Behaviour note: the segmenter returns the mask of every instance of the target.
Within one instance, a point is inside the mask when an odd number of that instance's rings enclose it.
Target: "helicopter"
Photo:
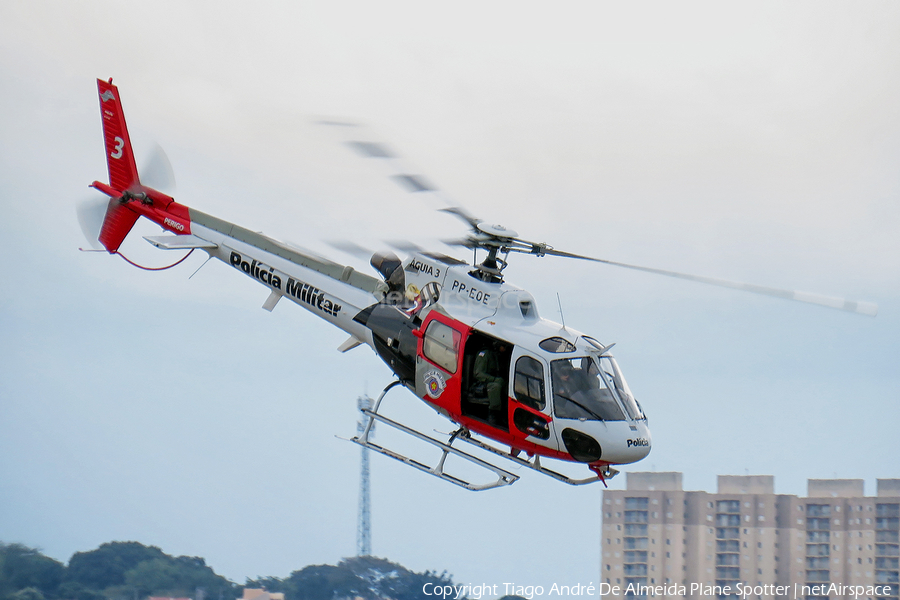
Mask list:
[[[504,279],[509,255],[551,256],[590,261],[825,306],[871,316],[878,312],[874,304],[637,266],[566,252],[522,238],[513,230],[483,221],[457,206],[441,209],[466,223],[469,235],[448,243],[474,251],[473,263],[417,248],[403,260],[391,252],[374,252],[369,261],[378,278],[178,203],[173,197],[141,183],[118,90],[111,80],[97,80],[109,181],[89,184],[106,196],[96,227],[80,207],[78,211],[86,237],[114,255],[141,216],[159,225],[168,234],[143,238],[161,250],[200,250],[263,285],[269,292],[262,308],[271,312],[284,297],[348,334],[338,350],[343,353],[367,344],[395,375],[370,408],[363,409],[368,422],[351,441],[466,489],[476,491],[510,485],[519,479],[512,466],[525,467],[573,486],[607,481],[619,472],[617,467],[641,461],[653,447],[647,416],[628,385],[609,344],[541,316],[534,296]],[[457,427],[444,442],[384,415],[380,410],[388,391],[403,386]],[[440,456],[430,465],[373,442],[371,433],[377,421],[439,449]],[[447,458],[455,456],[490,474],[490,482],[475,482],[447,468]],[[542,464],[549,459],[586,465],[591,475],[579,479]],[[384,156],[383,149],[366,141],[355,145],[365,156]],[[404,184],[420,191],[428,185],[416,176],[405,176]]]

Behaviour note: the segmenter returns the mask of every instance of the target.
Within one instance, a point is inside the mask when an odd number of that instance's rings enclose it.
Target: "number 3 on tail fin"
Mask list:
[[[120,159],[123,154],[124,140],[118,136],[114,137],[115,146],[114,151],[110,155],[111,158],[116,159]]]

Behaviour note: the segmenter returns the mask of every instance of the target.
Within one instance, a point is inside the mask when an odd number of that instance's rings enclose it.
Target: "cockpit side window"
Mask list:
[[[600,376],[598,367],[591,357],[584,357],[556,360],[551,363],[551,372],[553,391],[554,414],[561,418],[612,421],[625,420],[625,415],[613,393],[609,388],[604,378]]]
[[[435,320],[431,322],[426,330],[423,340],[423,353],[427,358],[451,374],[457,372],[458,356],[461,336],[459,332],[441,322]]]
[[[543,410],[545,406],[544,383],[544,376],[543,367],[539,361],[531,357],[523,356],[516,361],[516,367],[514,379],[514,392],[517,400],[525,405],[538,410]]]

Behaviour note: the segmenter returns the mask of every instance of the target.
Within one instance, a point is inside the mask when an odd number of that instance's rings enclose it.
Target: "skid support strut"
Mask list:
[[[447,444],[384,416],[378,413],[382,400],[391,389],[402,382],[396,379],[384,389],[371,410],[366,409],[362,411],[369,419],[361,435],[355,437],[350,440],[362,446],[404,463],[417,469],[469,490],[478,491],[509,485],[518,480],[519,476],[464,451],[451,446],[454,439],[460,436],[461,432],[469,433],[463,429],[452,434]],[[377,444],[369,440],[369,434],[376,420],[438,448],[442,454],[434,466],[430,466]],[[496,475],[496,480],[486,484],[474,484],[448,473],[444,470],[446,459],[451,454],[461,458]]]

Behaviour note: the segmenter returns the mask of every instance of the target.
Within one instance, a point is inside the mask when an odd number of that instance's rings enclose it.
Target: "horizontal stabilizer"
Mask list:
[[[163,249],[173,249],[216,248],[217,244],[202,239],[193,235],[166,235],[162,236],[146,236],[143,238],[156,247]]]
[[[344,353],[364,343],[353,335],[352,334],[349,338],[338,347],[338,351]]]

